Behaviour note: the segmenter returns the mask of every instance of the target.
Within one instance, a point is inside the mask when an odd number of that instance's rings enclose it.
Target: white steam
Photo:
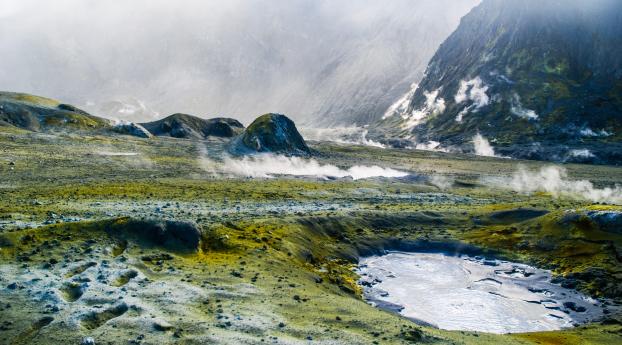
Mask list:
[[[424,95],[426,98],[426,102],[422,109],[413,110],[410,114],[408,113],[403,114],[402,117],[405,121],[402,126],[405,129],[410,129],[414,127],[423,122],[427,118],[432,115],[436,115],[444,112],[446,108],[445,101],[442,97],[439,97],[440,89],[431,92],[425,91]]]
[[[474,147],[474,151],[476,155],[481,156],[494,157],[496,156],[493,148],[487,139],[480,134],[478,132],[472,139],[472,140]]]
[[[581,130],[580,130],[579,134],[584,137],[607,137],[612,135],[612,133],[605,131],[607,130],[602,129],[599,131],[595,131],[588,127],[585,128]]]
[[[512,99],[511,112],[515,115],[525,119],[532,120],[537,120],[539,117],[537,113],[533,110],[524,108],[521,102],[520,97],[518,94],[514,93]]]
[[[480,77],[477,77],[473,79],[468,81],[461,80],[460,87],[454,98],[456,104],[460,104],[471,100],[474,107],[473,111],[476,111],[490,103],[490,99],[486,92],[488,91],[488,86],[482,81]]]
[[[583,159],[594,158],[595,156],[590,150],[586,149],[574,149],[569,151],[569,156],[575,158],[581,158]]]
[[[557,166],[548,166],[540,169],[532,171],[520,166],[518,170],[510,179],[502,179],[486,182],[493,182],[497,187],[508,188],[521,193],[525,193],[544,192],[549,193],[554,197],[566,197],[588,200],[594,202],[603,202],[615,204],[622,204],[622,186],[616,185],[614,187],[596,188],[593,183],[587,180],[569,180],[566,170]]]
[[[441,146],[441,143],[437,141],[429,141],[426,143],[417,143],[413,149],[426,151],[445,152],[450,152],[450,150]]]
[[[487,93],[489,87],[482,81],[480,77],[477,77],[468,81],[462,80],[460,83],[460,87],[455,96],[454,97],[455,104],[461,104],[470,101],[471,103],[458,114],[455,120],[458,122],[462,122],[464,116],[471,112],[476,112],[490,103],[490,99]]]
[[[350,177],[355,180],[377,177],[384,177],[391,178],[408,176],[408,173],[389,168],[385,168],[377,166],[354,166],[347,169],[342,169],[336,166],[328,164],[323,165],[316,160],[296,157],[288,157],[280,155],[266,154],[261,155],[239,158],[225,157],[222,163],[213,161],[206,159],[202,159],[202,165],[205,170],[212,173],[219,174],[255,178],[272,178],[280,175],[303,176],[311,176],[323,178],[339,178]]]
[[[382,118],[383,120],[396,115],[402,115],[406,113],[410,104],[410,102],[415,93],[418,88],[418,83],[412,83],[410,89],[410,90],[394,103],[389,107],[385,113]]]
[[[450,177],[443,175],[432,175],[429,179],[429,183],[435,186],[441,190],[446,190],[450,189],[453,185],[454,183],[454,179]]]
[[[368,130],[361,127],[336,127],[332,128],[301,128],[300,131],[301,135],[307,140],[314,141],[327,141],[345,144],[349,144],[370,146],[374,147],[385,148],[383,144],[367,138]]]

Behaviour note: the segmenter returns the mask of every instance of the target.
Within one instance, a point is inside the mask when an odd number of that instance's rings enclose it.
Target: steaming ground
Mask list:
[[[509,178],[484,178],[484,183],[490,183],[499,188],[505,188],[513,190],[517,192],[529,194],[537,192],[543,192],[548,193],[556,198],[565,197],[588,200],[594,202],[601,202],[622,205],[622,187],[617,184],[611,187],[596,188],[590,180],[573,180],[569,178],[566,169],[558,166],[548,166],[537,169],[531,170],[521,165],[516,172]]]
[[[302,128],[300,131],[303,136],[306,140],[317,141],[327,141],[344,144],[362,145],[383,148],[387,146],[375,141],[367,138],[368,130],[361,127],[334,127],[332,128]]]
[[[392,249],[395,244],[441,246],[459,243],[458,248],[478,247],[512,256],[512,261],[552,268],[559,285],[572,286],[590,296],[618,296],[619,277],[618,249],[622,244],[616,223],[622,219],[622,208],[564,194],[544,191],[525,193],[514,191],[510,185],[518,169],[518,161],[491,157],[311,141],[312,159],[269,155],[244,158],[224,157],[227,147],[222,140],[193,141],[162,137],[147,139],[124,136],[86,136],[25,132],[8,126],[0,130],[0,343],[42,345],[63,343],[128,344],[210,343],[219,344],[371,344],[402,345],[407,343],[536,345],[546,339],[555,344],[617,343],[620,333],[616,305],[603,304],[612,320],[557,332],[499,336],[473,332],[452,332],[421,326],[400,316],[371,307],[359,296],[354,264],[365,252]],[[132,229],[130,221],[151,220],[195,223],[200,232],[187,232],[191,240],[202,237],[196,252],[180,252],[170,246],[168,229],[153,237]],[[622,183],[622,167],[568,165],[559,185],[590,180],[595,191]],[[537,162],[521,162],[538,180],[540,170],[550,165]],[[505,179],[497,185],[482,177]],[[387,178],[364,178],[368,176],[403,176]],[[611,197],[601,193],[593,197]]]
[[[343,169],[333,165],[319,163],[316,159],[311,159],[270,154],[260,154],[262,155],[250,156],[241,158],[225,157],[222,163],[212,161],[206,165],[209,172],[228,175],[255,178],[272,178],[280,175],[303,176],[326,178],[342,178],[349,177],[356,180],[378,177],[392,178],[409,176],[409,173],[389,168],[384,168],[377,166],[362,166],[358,165]]]

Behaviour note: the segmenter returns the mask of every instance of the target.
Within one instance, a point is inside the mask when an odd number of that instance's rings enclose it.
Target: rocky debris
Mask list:
[[[309,155],[311,151],[297,129],[293,121],[284,115],[271,113],[260,116],[238,137],[234,140],[230,146],[230,152],[236,154],[269,153],[275,153],[289,155]]]
[[[617,234],[622,234],[622,212],[616,211],[591,211],[587,213],[587,217],[599,227],[603,231],[612,233]]]
[[[119,124],[114,127],[114,131],[119,132],[117,133],[129,135],[142,138],[150,138],[154,136],[151,133],[141,125],[136,123],[129,122],[125,122]]]
[[[80,344],[81,345],[94,345],[96,344],[94,338],[92,337],[87,337],[83,338]]]
[[[153,328],[157,331],[165,332],[173,329],[174,327],[169,323],[163,320],[155,320],[153,324]]]
[[[205,139],[209,137],[219,137],[228,138],[236,136],[243,131],[244,127],[239,121],[229,118],[222,118],[204,119],[192,115],[177,113],[157,121],[140,124],[155,136],[168,136],[178,138]]]
[[[572,225],[580,228],[589,229],[598,229],[598,230],[615,234],[622,234],[622,212],[618,211],[600,210],[598,211],[584,211],[580,212],[574,211],[569,211],[564,214],[558,222],[561,227]]]
[[[553,277],[552,282],[560,285],[565,288],[578,289],[582,289],[586,290],[590,289],[599,291],[600,294],[609,298],[618,298],[622,297],[622,287],[615,273],[609,272],[603,269],[594,267],[590,267],[583,271],[570,273],[563,276]]]
[[[202,237],[202,232],[195,223],[184,221],[162,220],[140,220],[131,219],[116,222],[109,226],[107,232],[113,236],[118,237],[134,239],[143,244],[162,247],[172,251],[187,252],[195,252],[199,250]]]

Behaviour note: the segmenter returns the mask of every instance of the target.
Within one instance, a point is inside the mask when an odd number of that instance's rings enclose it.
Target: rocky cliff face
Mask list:
[[[419,142],[438,141],[446,145],[463,145],[478,132],[490,139],[493,145],[514,155],[529,158],[541,158],[537,152],[545,152],[547,147],[565,145],[569,149],[585,148],[599,151],[605,161],[622,161],[611,149],[609,144],[622,142],[622,2],[615,0],[580,1],[538,0],[509,1],[499,0],[485,0],[463,18],[458,28],[441,46],[429,64],[424,78],[415,90],[392,109],[376,127],[379,132],[395,136],[415,138]],[[599,153],[589,152],[593,157]]]

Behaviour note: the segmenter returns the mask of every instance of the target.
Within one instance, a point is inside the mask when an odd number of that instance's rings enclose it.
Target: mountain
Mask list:
[[[0,92],[0,125],[9,125],[33,131],[42,131],[60,129],[87,130],[111,128],[111,124],[108,120],[94,116],[69,104],[64,104],[52,99],[22,93]]]
[[[480,0],[371,0],[349,1],[313,0],[274,1],[264,0],[232,1],[186,1],[182,7],[175,1],[136,0],[119,4],[108,1],[91,1],[87,7],[79,0],[67,0],[61,4],[37,1],[17,1],[10,15],[0,16],[0,47],[3,65],[0,82],[4,88],[48,95],[82,106],[92,114],[135,122],[149,122],[155,119],[154,113],[229,114],[245,123],[253,120],[253,115],[276,111],[293,115],[296,122],[313,124],[352,123],[367,124],[377,119],[413,82],[421,78],[428,62],[440,44],[457,27],[459,20]],[[74,13],[68,21],[66,13]]]
[[[293,121],[284,115],[270,113],[259,117],[239,136],[232,141],[230,145],[230,152],[235,154],[264,153],[275,153],[291,155],[307,155],[312,153],[303,138],[298,131]]]
[[[141,126],[148,130],[152,134],[156,136],[168,136],[178,138],[183,138],[204,139],[210,136],[227,138],[235,136],[242,132],[244,127],[238,120],[227,118],[221,118],[205,119],[190,115],[177,113],[157,121],[146,123],[142,123]]]
[[[489,139],[497,151],[517,157],[542,159],[587,160],[605,163],[622,163],[622,19],[622,1],[614,0],[525,0],[519,1],[485,0],[461,20],[459,27],[440,47],[428,65],[425,76],[416,89],[392,107],[382,120],[372,126],[371,132],[378,136],[408,138],[420,142],[437,141],[446,146],[465,146],[478,133]]]

